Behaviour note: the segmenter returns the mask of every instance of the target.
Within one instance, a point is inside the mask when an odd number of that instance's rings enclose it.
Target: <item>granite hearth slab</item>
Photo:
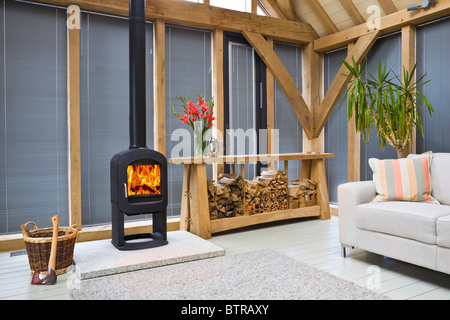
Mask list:
[[[76,243],[74,250],[74,260],[76,267],[76,271],[81,280],[140,270],[191,261],[221,256],[225,255],[225,250],[212,243],[186,231],[172,231],[167,233],[168,244],[163,246],[152,248],[139,250],[123,251],[119,250],[112,244],[110,239],[95,241]]]

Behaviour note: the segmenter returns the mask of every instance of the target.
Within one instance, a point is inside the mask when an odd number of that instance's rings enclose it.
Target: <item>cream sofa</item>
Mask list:
[[[375,186],[373,181],[352,182],[343,184],[338,187],[338,203],[339,237],[344,257],[346,248],[358,248],[386,256],[450,274],[450,153],[434,153],[432,159],[430,173],[432,185],[432,196],[440,202],[440,204],[418,202],[398,201],[369,202],[376,194]]]

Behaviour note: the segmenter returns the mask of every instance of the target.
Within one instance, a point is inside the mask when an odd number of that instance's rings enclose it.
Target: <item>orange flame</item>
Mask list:
[[[161,194],[160,167],[159,165],[129,165],[127,169],[128,185],[128,196],[141,195],[148,195]]]

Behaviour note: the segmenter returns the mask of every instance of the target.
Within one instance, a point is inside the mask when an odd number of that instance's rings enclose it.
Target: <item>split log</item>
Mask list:
[[[232,174],[220,174],[217,182],[210,180],[208,182],[208,195],[210,218],[212,220],[220,218],[240,216],[244,214],[244,181],[240,175]]]
[[[284,172],[280,171],[263,171],[259,177],[255,177],[252,181],[247,181],[247,189],[245,197],[246,203],[246,207],[248,214],[255,214],[288,209],[288,199],[287,178]]]
[[[288,189],[289,198],[288,203],[289,201],[289,209],[292,209],[305,207],[312,206],[317,204],[317,196],[316,183],[308,179],[292,179]]]

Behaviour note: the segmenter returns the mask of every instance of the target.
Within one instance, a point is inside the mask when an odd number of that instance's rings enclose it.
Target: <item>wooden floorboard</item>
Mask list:
[[[428,299],[433,300],[450,300],[450,275],[438,272],[368,252],[359,249],[351,250],[346,258],[341,257],[338,230],[338,217],[332,216],[331,220],[305,219],[291,220],[244,228],[237,230],[215,234],[209,241],[225,249],[227,254],[232,254],[264,249],[270,249],[303,262],[314,267],[364,287],[368,287],[393,299],[402,300]],[[71,272],[58,276],[58,283],[53,286],[36,286],[30,284],[31,278],[27,255],[11,256],[11,252],[1,252],[0,257],[0,300],[49,300],[70,299],[67,283],[70,283]]]

